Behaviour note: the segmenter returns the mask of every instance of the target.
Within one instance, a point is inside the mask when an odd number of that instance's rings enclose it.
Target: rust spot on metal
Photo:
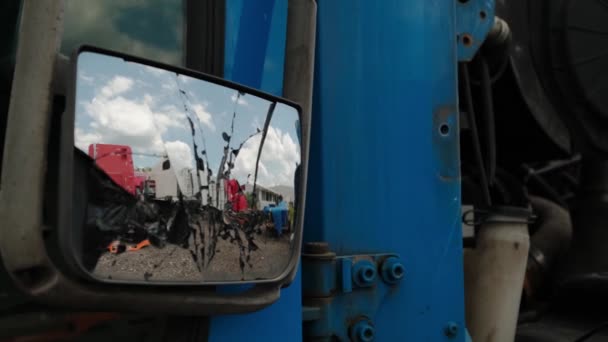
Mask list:
[[[461,40],[462,40],[462,44],[466,47],[470,47],[472,46],[474,41],[472,36],[470,34],[466,33],[467,34],[463,34]]]
[[[437,176],[443,182],[450,182],[458,180],[459,174],[458,149],[459,147],[458,136],[457,111],[456,105],[440,105],[434,110],[433,117],[433,122],[432,129],[435,131],[432,133],[435,150],[437,154],[438,163]]]

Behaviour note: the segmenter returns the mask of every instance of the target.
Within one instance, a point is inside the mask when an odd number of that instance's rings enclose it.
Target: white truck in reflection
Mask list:
[[[156,187],[155,192],[157,199],[172,198],[176,200],[180,191],[185,197],[192,197],[197,193],[197,189],[201,188],[202,205],[208,205],[209,197],[212,203],[217,203],[216,192],[217,184],[212,176],[210,184],[206,184],[207,176],[207,171],[199,171],[199,177],[197,177],[195,169],[184,168],[176,172],[171,166],[169,159],[165,159],[152,167],[149,173],[149,179],[154,181]],[[223,184],[220,184],[219,199],[219,203],[225,203],[226,198]],[[202,184],[199,186],[199,178]]]
[[[215,177],[211,177],[211,184],[205,184],[207,179],[207,171],[199,171],[200,177],[196,177],[196,169],[183,169],[176,172],[172,168],[168,159],[165,159],[152,167],[148,174],[149,179],[155,183],[155,197],[158,199],[169,198],[177,198],[179,189],[184,196],[190,197],[195,195],[199,186],[198,179],[200,178],[202,185],[202,204],[207,205],[207,199],[211,197],[212,203],[216,203],[216,188],[218,185],[215,181]],[[248,202],[251,204],[256,203],[257,209],[261,210],[266,207],[273,207],[280,202],[281,197],[288,203],[293,201],[293,188],[284,186],[280,186],[275,189],[264,187],[258,184],[256,186],[256,193],[253,195],[253,183],[246,183],[244,192],[247,194]],[[226,203],[226,192],[224,182],[220,182],[219,203]]]

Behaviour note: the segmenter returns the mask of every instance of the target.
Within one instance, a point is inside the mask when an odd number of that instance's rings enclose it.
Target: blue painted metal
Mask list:
[[[326,241],[338,255],[389,252],[399,254],[408,276],[394,288],[377,281],[377,310],[369,318],[374,322],[376,341],[439,341],[448,339],[443,330],[448,321],[464,327],[464,310],[461,237],[458,129],[456,14],[457,0],[397,1],[332,0],[318,2],[317,45],[311,146],[306,213],[305,241]],[[321,311],[334,307],[370,307],[370,301],[340,295],[331,299],[330,304],[319,300]],[[343,321],[335,311],[331,321]],[[464,341],[464,333],[449,340]],[[440,129],[441,125],[447,125],[448,131]]]
[[[353,287],[352,280],[352,260],[349,258],[342,258],[341,261],[341,289],[343,293],[348,293],[352,292]]]
[[[453,1],[456,5],[456,32],[458,37],[457,48],[458,60],[463,61],[470,61],[478,50],[493,25],[495,12],[494,11],[494,0],[469,0],[465,1]]]
[[[277,95],[282,95],[283,74],[287,12],[287,0],[262,0],[256,1],[234,0],[226,0],[226,18],[225,59],[224,77],[231,80]]]
[[[281,298],[274,304],[260,311],[248,314],[219,316],[215,316],[210,319],[210,323],[209,342],[255,341],[275,341],[279,342],[288,341],[301,341],[302,333],[302,323],[303,317],[301,299],[301,271],[297,276],[289,287],[282,289],[281,294]],[[314,318],[314,309],[311,313]]]
[[[283,72],[287,9],[287,0],[258,0],[254,1],[236,0],[226,0],[225,78],[277,95],[282,95]],[[280,299],[273,305],[261,311],[250,314],[242,315],[218,316],[211,318],[209,342],[236,341],[300,341],[302,336],[301,271],[289,287],[282,290]],[[217,289],[221,292],[240,292],[250,287],[245,286],[225,286]]]

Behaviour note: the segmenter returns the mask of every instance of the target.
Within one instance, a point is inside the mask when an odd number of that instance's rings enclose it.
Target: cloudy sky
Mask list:
[[[207,160],[216,176],[226,144],[222,137],[223,132],[232,136],[230,148],[235,149],[244,143],[234,163],[232,176],[244,185],[250,173],[252,183],[261,134],[256,132],[263,127],[270,102],[248,94],[239,95],[235,90],[189,77],[146,66],[125,62],[121,59],[86,52],[79,55],[76,102],[75,145],[86,152],[90,144],[99,143],[127,145],[133,149],[135,167],[150,167],[158,163],[167,154],[175,171],[185,168],[194,168],[194,144],[197,144],[197,154]],[[293,186],[293,179],[296,165],[300,163],[300,150],[296,133],[297,111],[283,104],[277,104],[262,151],[258,174],[258,184],[268,187],[279,185]],[[195,129],[194,142],[188,117],[192,122]],[[234,131],[231,135],[231,123],[235,112]],[[205,158],[202,151],[207,151]]]

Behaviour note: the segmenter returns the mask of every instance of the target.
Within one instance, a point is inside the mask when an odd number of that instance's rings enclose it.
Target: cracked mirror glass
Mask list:
[[[287,269],[294,244],[298,176],[301,156],[299,118],[297,108],[209,81],[99,53],[83,52],[78,55],[76,80],[74,137],[75,161],[86,175],[86,186],[74,189],[74,207],[83,208],[81,216],[76,215],[73,229],[77,230],[77,255],[82,267],[97,279],[116,282],[181,283],[223,283],[275,279]]]

